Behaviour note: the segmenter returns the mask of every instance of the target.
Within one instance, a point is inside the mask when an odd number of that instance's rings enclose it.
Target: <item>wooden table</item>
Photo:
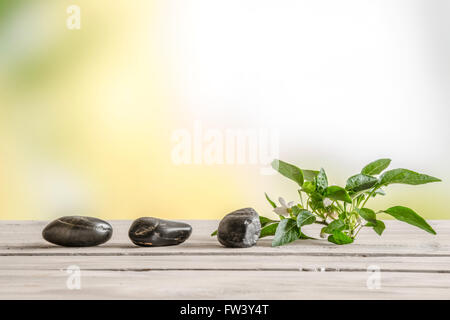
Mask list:
[[[0,299],[343,299],[450,299],[450,221],[430,221],[439,235],[433,236],[406,224],[395,221],[386,221],[386,232],[381,238],[369,229],[362,231],[356,243],[343,246],[334,245],[322,240],[303,240],[287,246],[272,248],[270,239],[261,239],[255,247],[244,249],[223,248],[210,233],[217,227],[218,221],[188,221],[193,227],[193,235],[183,245],[167,247],[143,248],[135,246],[129,241],[127,234],[131,221],[110,221],[115,231],[112,239],[104,245],[90,248],[67,248],[55,246],[41,239],[41,231],[47,222],[41,221],[0,221]],[[81,289],[67,289],[68,266],[79,266]]]

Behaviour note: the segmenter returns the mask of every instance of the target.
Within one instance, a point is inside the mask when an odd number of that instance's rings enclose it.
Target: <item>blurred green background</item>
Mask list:
[[[305,168],[326,168],[331,184],[345,184],[346,177],[358,172],[367,163],[380,157],[392,157],[392,167],[404,167],[441,178],[444,182],[421,186],[390,186],[386,197],[376,199],[371,207],[381,209],[393,205],[407,205],[428,219],[450,219],[446,201],[450,197],[449,104],[449,11],[444,2],[408,1],[278,1],[262,2],[107,0],[3,0],[0,4],[0,219],[46,219],[69,214],[93,215],[111,219],[130,219],[145,215],[189,219],[214,219],[240,207],[254,207],[260,214],[271,215],[271,209],[265,201],[264,192],[291,200],[297,199],[295,186],[281,176],[260,174],[260,164],[226,165],[175,165],[171,157],[174,130],[191,130],[195,121],[201,121],[204,127],[222,132],[230,128],[275,128],[279,134],[279,158]],[[67,29],[68,7],[74,3],[81,8],[81,29]]]

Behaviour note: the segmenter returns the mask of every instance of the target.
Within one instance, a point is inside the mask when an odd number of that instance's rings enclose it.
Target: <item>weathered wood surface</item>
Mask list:
[[[66,248],[54,246],[42,239],[41,232],[47,221],[1,221],[0,226],[0,299],[331,299],[335,298],[356,299],[450,299],[450,221],[430,221],[439,235],[434,236],[402,223],[387,220],[385,233],[380,237],[370,230],[363,230],[356,243],[339,247],[322,240],[303,240],[283,247],[271,248],[269,239],[261,239],[255,247],[244,249],[231,249],[222,247],[215,238],[208,235],[217,227],[218,221],[186,221],[193,226],[193,233],[190,239],[182,245],[169,247],[145,248],[134,246],[126,236],[131,221],[111,221],[114,231],[112,239],[104,245],[90,248]],[[74,265],[81,269],[81,290],[69,290],[66,284],[68,277],[67,268]],[[368,271],[368,267],[380,269],[380,288],[373,287],[374,272]]]

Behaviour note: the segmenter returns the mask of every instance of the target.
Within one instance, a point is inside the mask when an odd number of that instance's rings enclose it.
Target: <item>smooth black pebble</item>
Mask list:
[[[164,246],[177,245],[188,239],[192,232],[192,228],[189,224],[173,221],[160,219],[152,217],[142,217],[133,222],[129,230],[129,237],[133,243],[139,246]]]
[[[258,213],[252,208],[244,208],[232,212],[228,214],[220,221],[217,234],[218,240],[221,244],[227,247],[242,248],[250,247],[255,245],[260,236],[261,226]]]
[[[102,220],[93,217],[75,216],[66,216],[55,220],[46,226],[42,233],[43,238],[49,242],[57,245],[69,247],[86,247],[99,245],[106,242],[111,238],[113,230],[110,224]]]

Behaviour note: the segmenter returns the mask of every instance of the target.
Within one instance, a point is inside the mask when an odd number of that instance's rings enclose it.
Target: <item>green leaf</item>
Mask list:
[[[296,182],[301,186],[303,185],[304,179],[303,175],[302,170],[295,166],[280,160],[275,159],[271,164],[274,169],[284,176]]]
[[[340,231],[334,231],[333,234],[328,237],[328,241],[339,245],[348,244],[353,242],[353,239],[347,235]]]
[[[344,188],[337,186],[328,186],[325,192],[325,196],[330,199],[333,200],[343,201],[348,203],[352,203],[352,201],[348,193]]]
[[[320,236],[321,238],[325,238],[326,236],[326,232],[327,234],[326,229],[328,227],[324,227],[321,229]]]
[[[295,221],[291,219],[285,219],[281,221],[280,221],[276,230],[274,240],[273,238],[272,245],[273,247],[287,244],[299,239],[299,235],[300,236],[296,221]]]
[[[318,192],[323,193],[326,189],[328,187],[328,183],[327,176],[323,168],[321,168],[319,173],[317,174],[316,179],[316,188]]]
[[[370,163],[364,167],[361,171],[362,174],[371,175],[375,175],[380,174],[383,170],[387,168],[391,162],[391,159],[390,159],[384,158],[386,159],[379,159]]]
[[[341,231],[345,229],[345,223],[341,220],[333,220],[329,225],[322,229],[323,234],[324,233],[333,234],[333,232],[337,231]]]
[[[300,228],[305,225],[309,225],[314,223],[316,220],[316,219],[315,215],[310,212],[310,211],[302,209],[300,209],[297,216],[297,226]]]
[[[277,206],[274,201],[271,200],[267,194],[268,193],[265,193],[265,197],[270,204],[273,208],[276,208]]]
[[[312,193],[316,190],[316,186],[314,182],[309,181],[305,181],[302,187],[302,190],[308,194]]]
[[[381,236],[385,228],[385,224],[380,220],[376,220],[372,222],[368,222],[365,226],[370,227],[372,227],[375,232],[379,235]]]
[[[378,221],[377,219],[376,224],[373,228],[376,233],[381,236],[383,232],[385,229],[385,225],[383,221],[379,220]]]
[[[291,213],[295,216],[297,216],[303,209],[297,205],[298,206],[295,206],[291,207]]]
[[[300,233],[299,239],[305,240],[309,239],[313,240],[317,240],[316,238],[310,237],[305,234],[301,232]]]
[[[319,171],[312,170],[308,170],[302,169],[303,175],[305,180],[310,181],[314,181],[315,178],[319,172]]]
[[[420,216],[411,209],[406,207],[400,206],[395,206],[383,211],[392,216],[396,219],[407,223],[422,229],[430,233],[435,235],[436,233],[430,225]]]
[[[261,216],[259,217],[262,228],[263,227],[271,223],[274,223],[279,221],[272,220],[268,218]]]
[[[369,189],[376,185],[378,181],[378,179],[376,178],[368,175],[362,174],[357,174],[353,176],[349,178],[348,178],[345,189],[353,193]]]
[[[395,169],[387,171],[381,176],[380,181],[380,185],[387,185],[396,183],[412,185],[417,185],[442,181],[439,179],[425,174],[421,174],[410,170],[399,168],[401,169]]]
[[[324,208],[323,201],[323,196],[316,192],[310,194],[309,205],[313,211]]]
[[[277,222],[278,223],[274,223],[267,225],[261,229],[260,238],[267,237],[267,236],[271,236],[275,235],[277,228],[279,223]]]
[[[212,232],[210,236],[216,236],[218,231],[216,230],[213,232]]]
[[[376,213],[371,209],[367,208],[363,208],[361,209],[355,209],[356,212],[366,221],[375,223],[376,221]]]

